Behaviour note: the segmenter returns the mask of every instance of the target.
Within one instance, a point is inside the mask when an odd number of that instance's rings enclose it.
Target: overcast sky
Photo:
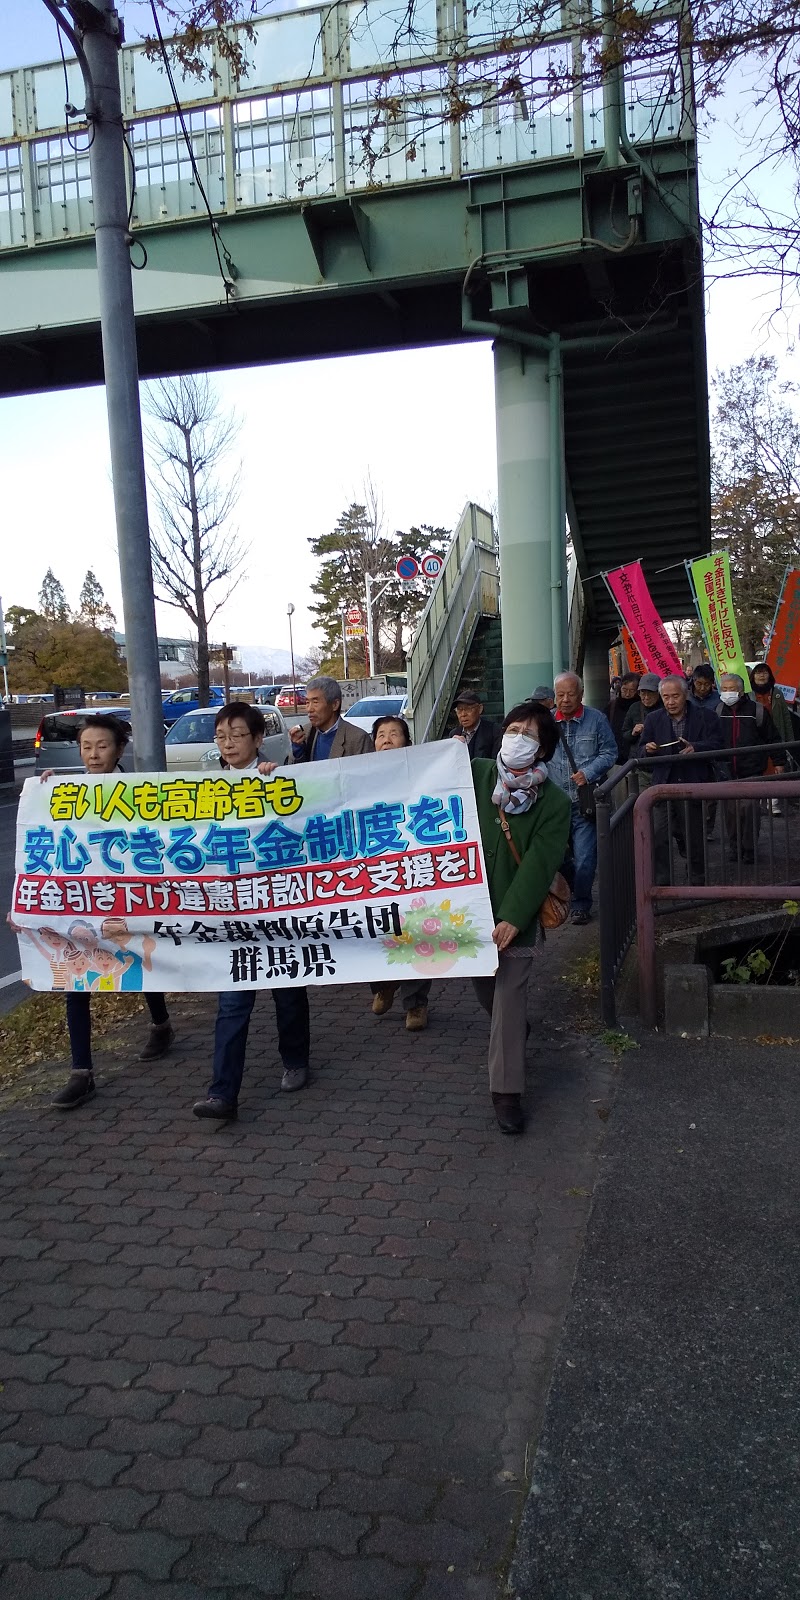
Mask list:
[[[468,498],[491,507],[497,498],[491,347],[479,343],[374,356],[362,356],[225,373],[215,379],[223,404],[234,406],[242,420],[243,489],[236,520],[250,547],[247,575],[212,628],[215,638],[283,648],[288,643],[286,606],[295,603],[295,644],[301,651],[313,642],[312,619],[307,610],[315,568],[306,540],[330,529],[370,474],[382,495],[388,525],[402,529],[423,521],[452,528]],[[122,625],[103,390],[91,390],[0,400],[0,477],[3,499],[2,603],[35,605],[42,576],[50,564],[75,603],[87,566],[93,566]],[[797,307],[767,323],[774,299],[771,285],[731,280],[709,286],[707,336],[710,371],[765,349],[787,364],[799,329]],[[17,21],[4,12],[0,51],[0,69],[52,59],[57,53],[55,24],[39,0],[24,0]],[[713,132],[703,154],[708,181],[720,183],[737,139],[736,106]],[[159,631],[180,636],[188,631],[181,612],[158,607]],[[129,2],[121,7],[130,24],[139,8]]]

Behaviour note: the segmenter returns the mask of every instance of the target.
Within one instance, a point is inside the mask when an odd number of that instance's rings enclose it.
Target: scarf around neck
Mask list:
[[[498,774],[498,780],[492,795],[493,802],[502,811],[512,815],[520,814],[530,810],[538,798],[538,790],[548,776],[546,765],[540,762],[518,772],[512,772],[505,764],[499,753],[496,759]]]

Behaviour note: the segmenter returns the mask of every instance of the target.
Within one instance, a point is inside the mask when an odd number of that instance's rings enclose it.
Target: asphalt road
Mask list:
[[[18,798],[17,794],[12,794],[7,798],[0,798],[0,1015],[4,1014],[19,1002],[26,992],[21,982],[7,981],[19,972],[19,954],[16,938],[8,927],[5,918],[10,906],[14,871],[15,827]]]

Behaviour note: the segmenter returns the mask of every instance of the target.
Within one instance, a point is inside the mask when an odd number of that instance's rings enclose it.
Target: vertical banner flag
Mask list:
[[[766,660],[772,670],[777,684],[788,703],[795,703],[800,685],[800,568],[790,569],[786,571],[769,637]]]
[[[604,577],[624,624],[629,630],[648,671],[656,672],[662,677],[675,673],[683,676],[683,669],[676,650],[652,601],[640,562],[635,562],[606,573]]]
[[[627,670],[643,674],[647,670],[641,654],[636,645],[628,628],[624,626],[621,629],[621,634],[625,656],[627,660]]]
[[[264,779],[256,770],[95,776],[67,774],[26,781],[19,804],[12,923],[18,935],[23,979],[35,989],[69,992],[209,991],[492,974],[497,958],[468,750],[452,739],[409,749],[277,769]]]
[[[711,663],[718,678],[722,673],[733,673],[742,677],[746,691],[749,687],[749,674],[741,646],[732,601],[729,555],[727,551],[719,551],[708,557],[687,563],[687,569],[693,589]]]

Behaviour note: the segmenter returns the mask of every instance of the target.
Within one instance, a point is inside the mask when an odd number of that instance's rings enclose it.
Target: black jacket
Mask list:
[[[481,758],[494,760],[499,752],[502,736],[502,730],[497,724],[482,716],[468,745],[470,760]],[[460,735],[462,730],[458,727],[450,737]]]
[[[619,761],[623,762],[628,759],[627,747],[624,738],[624,725],[631,707],[639,703],[635,700],[625,699],[620,695],[612,698],[605,709],[604,713],[611,726],[617,743],[618,757]]]
[[[698,753],[698,757],[706,752],[710,755],[724,746],[720,720],[714,713],[708,713],[688,701],[686,705],[684,738]],[[715,773],[712,761],[677,755],[674,762],[652,767],[653,784],[673,784],[714,781]],[[669,747],[675,739],[672,722],[667,710],[661,707],[647,713],[637,751],[639,758],[647,757],[646,745],[651,742]]]
[[[721,728],[724,748],[730,749],[779,743],[780,738],[769,711],[747,696],[742,696],[734,707],[721,704],[716,714]],[[758,777],[764,773],[770,758],[758,748],[721,765],[721,774],[724,766],[724,775],[740,779]],[[785,764],[785,752],[775,752],[772,758],[779,766]]]

